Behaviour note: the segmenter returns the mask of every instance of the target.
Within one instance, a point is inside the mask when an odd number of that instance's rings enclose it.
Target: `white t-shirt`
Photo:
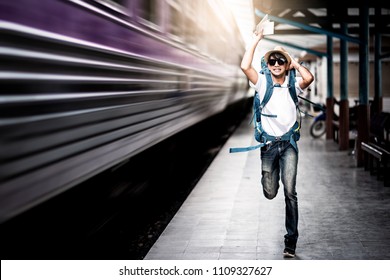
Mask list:
[[[297,115],[296,106],[290,95],[288,88],[288,81],[289,79],[287,75],[284,82],[280,87],[274,87],[272,95],[269,101],[263,109],[262,112],[264,114],[276,115],[277,117],[273,117],[261,116],[261,123],[264,131],[273,136],[281,136],[289,131],[290,129],[295,123],[297,119]],[[265,95],[266,89],[266,78],[264,74],[259,74],[259,78],[255,86],[250,82],[251,87],[252,87],[259,93],[260,101],[262,101]],[[303,93],[303,90],[300,88],[299,83],[302,79],[301,77],[296,77],[296,81],[295,85],[297,94]]]

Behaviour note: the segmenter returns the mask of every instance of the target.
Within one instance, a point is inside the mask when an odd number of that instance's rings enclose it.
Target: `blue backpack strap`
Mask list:
[[[307,112],[301,110],[298,105],[299,105],[298,96],[296,92],[295,84],[296,80],[295,77],[296,72],[295,69],[291,69],[290,71],[291,73],[289,77],[289,89],[290,95],[296,105],[297,109],[300,113],[306,115],[306,116],[315,117]],[[300,98],[306,101],[310,101],[300,96]]]
[[[293,67],[293,69],[289,70],[289,81],[288,86],[290,95],[296,106],[298,113],[299,111],[300,118],[299,125],[297,130],[299,130],[301,126],[302,120],[302,113],[306,114],[304,111],[303,113],[299,107],[299,103],[297,94],[295,86],[296,80],[296,71]]]
[[[264,55],[261,59],[261,68],[262,70],[260,72],[264,71],[266,68],[268,71],[267,62],[266,63],[265,59]]]
[[[264,143],[260,143],[260,144],[253,146],[246,147],[232,148],[229,149],[229,153],[246,152],[260,148],[264,146],[266,144]]]
[[[301,124],[297,122],[295,122],[294,126],[291,128],[289,136],[289,140],[292,146],[293,146],[297,153],[299,152],[298,147],[296,142],[300,139],[300,132],[299,132]]]
[[[291,69],[290,71],[289,69],[289,79],[288,86],[290,94],[290,95],[296,105],[298,105],[298,99],[295,86],[296,80],[296,74],[295,69]]]
[[[253,105],[253,117],[251,121],[253,120],[254,122],[255,138],[260,144],[252,146],[244,147],[230,148],[228,153],[246,152],[260,148],[264,146],[266,142],[262,143],[261,143],[260,139],[261,131],[258,130],[261,130],[261,118],[260,101],[258,92],[256,91],[254,96]]]
[[[255,121],[260,122],[261,120],[260,102],[260,98],[258,93],[256,90],[253,103],[253,112],[254,110]]]
[[[272,78],[269,70],[268,68],[262,70],[266,78],[266,91],[264,97],[259,106],[261,115],[268,117],[276,118],[277,116],[278,115],[264,114],[262,112],[262,110],[266,105],[269,101],[272,95],[274,87]]]

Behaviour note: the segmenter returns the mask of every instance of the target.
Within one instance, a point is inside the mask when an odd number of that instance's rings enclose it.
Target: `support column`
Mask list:
[[[332,37],[328,35],[327,38],[327,86],[326,115],[326,139],[333,139],[334,134],[333,129],[333,123],[332,123],[334,115],[334,108],[333,85],[333,44]]]
[[[372,106],[371,115],[382,112],[383,110],[383,106],[382,83],[382,64],[381,51],[382,39],[379,27],[381,23],[380,21],[381,15],[381,8],[376,6],[375,11],[375,19],[376,17],[375,26],[376,26],[375,30],[375,57],[374,61],[375,77],[375,87],[374,100]]]
[[[363,152],[361,148],[361,142],[367,142],[369,138],[369,100],[368,102],[369,96],[369,28],[369,10],[368,5],[366,0],[363,6],[359,10],[360,17],[361,21],[360,28],[360,37],[362,42],[359,47],[359,93],[358,118],[357,126],[358,124],[358,133],[356,141],[356,162],[358,167],[363,166],[364,162],[364,156]]]
[[[349,149],[349,112],[348,89],[348,43],[344,40],[340,40],[340,100],[339,107],[340,111],[339,126],[340,124],[339,133],[339,150],[345,150]],[[347,29],[347,25],[344,21],[341,24],[341,30],[343,34],[347,34],[348,30]]]

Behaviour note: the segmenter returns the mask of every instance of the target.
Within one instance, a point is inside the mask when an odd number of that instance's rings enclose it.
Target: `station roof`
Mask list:
[[[297,56],[301,57],[308,55],[304,48],[315,50],[321,52],[326,52],[326,41],[329,34],[333,37],[334,43],[334,52],[338,52],[339,37],[331,35],[346,35],[348,39],[351,39],[349,46],[350,50],[358,50],[359,45],[353,41],[355,37],[358,42],[361,23],[360,10],[364,7],[368,7],[369,17],[370,51],[374,49],[373,39],[376,32],[381,33],[382,43],[381,53],[388,53],[390,50],[390,2],[380,3],[384,1],[370,0],[371,1],[354,0],[342,0],[337,2],[333,1],[319,0],[252,0],[255,26],[267,13],[271,20],[275,22],[275,33],[265,38],[269,47],[265,46],[264,48],[269,48],[279,42],[284,42],[286,49]],[[347,33],[342,33],[342,25],[346,25]],[[302,46],[301,51],[288,45]]]

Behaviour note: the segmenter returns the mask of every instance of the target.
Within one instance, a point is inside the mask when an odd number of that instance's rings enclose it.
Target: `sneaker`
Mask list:
[[[283,252],[283,256],[286,258],[294,258],[295,256],[295,251],[291,249],[287,248],[285,248]]]

